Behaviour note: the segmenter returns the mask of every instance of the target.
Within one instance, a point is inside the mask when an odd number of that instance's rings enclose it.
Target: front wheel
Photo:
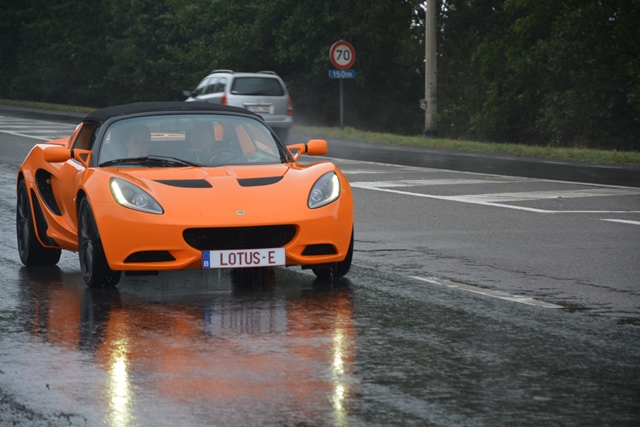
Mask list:
[[[16,211],[16,228],[18,252],[22,263],[27,267],[42,266],[52,266],[57,264],[61,255],[61,250],[57,249],[44,247],[37,238],[32,213],[28,190],[25,181],[21,180],[18,185],[18,189]]]
[[[350,243],[347,254],[344,260],[340,262],[334,263],[328,266],[316,267],[312,267],[312,270],[316,276],[320,279],[330,279],[328,278],[338,279],[342,277],[347,274],[351,266],[354,247],[354,235],[352,230],[352,233]]]
[[[78,252],[82,275],[85,282],[89,287],[96,288],[107,288],[116,286],[120,279],[121,272],[112,270],[109,266],[105,256],[98,229],[88,200],[85,196],[80,203],[78,217]]]

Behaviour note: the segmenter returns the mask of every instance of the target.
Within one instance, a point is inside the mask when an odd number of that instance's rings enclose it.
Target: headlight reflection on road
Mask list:
[[[343,325],[345,320],[343,314],[338,311],[335,327],[333,333],[333,357],[331,373],[333,384],[333,393],[332,400],[335,416],[335,426],[342,426],[347,425],[347,414],[344,406],[344,402],[347,397],[348,389],[348,384],[346,383],[345,368],[345,360],[349,357],[348,350],[349,343],[347,342],[349,338]]]
[[[110,376],[107,390],[110,409],[108,424],[115,427],[126,426],[132,425],[131,406],[131,387],[129,382],[128,361],[127,355],[128,343],[126,340],[120,340],[114,343],[114,348],[111,354],[109,369]]]

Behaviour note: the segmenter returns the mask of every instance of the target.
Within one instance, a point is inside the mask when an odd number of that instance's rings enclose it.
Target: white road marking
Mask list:
[[[630,188],[626,189],[620,188],[599,188],[595,189],[568,190],[546,191],[536,191],[508,193],[501,193],[461,196],[449,196],[449,200],[456,200],[471,203],[477,202],[484,203],[523,201],[550,199],[577,198],[601,196],[640,195],[640,189]]]
[[[0,129],[0,133],[4,133],[9,134],[16,136],[24,137],[41,140],[44,141],[48,141],[53,139],[57,139],[58,138],[43,137],[39,137],[27,134],[24,134],[16,132],[12,132],[1,130]]]
[[[514,183],[523,182],[524,180],[509,177],[504,179],[430,179],[408,180],[384,181],[377,181],[373,182],[369,181],[365,182],[355,182],[355,185],[361,188],[377,189],[380,188],[408,187],[417,186],[430,186],[453,185],[484,184],[507,183]]]
[[[640,225],[640,221],[625,220],[615,219],[600,219],[603,221],[615,222],[620,223],[636,225]]]
[[[620,187],[613,188],[608,188],[603,191],[599,189],[572,191],[574,190],[549,192],[550,191],[522,193],[504,193],[504,198],[497,197],[501,194],[479,195],[455,196],[442,196],[397,190],[378,185],[380,183],[358,182],[352,182],[351,187],[419,197],[467,203],[540,213],[605,213],[609,214],[616,213],[640,213],[640,211],[607,211],[585,210],[559,211],[561,210],[549,210],[497,203],[491,200],[512,201],[526,201],[558,198],[604,196],[637,195],[640,194],[640,189]],[[528,194],[537,195],[537,196],[526,197]],[[495,181],[488,181],[492,183]]]
[[[398,165],[393,165],[396,166],[392,169],[352,169],[346,168],[342,166],[340,168],[342,172],[346,175],[375,174],[385,174],[410,173],[433,173],[442,172],[442,170],[435,169],[431,168],[427,168],[409,167]],[[343,164],[344,162],[342,159],[326,158],[326,160],[337,164]],[[368,163],[363,161],[360,163]]]
[[[341,171],[346,175],[370,174],[388,174],[392,172],[392,171],[384,170],[367,170],[365,169],[361,170],[349,169],[341,168]],[[393,171],[395,173],[397,171]]]
[[[458,289],[491,297],[539,307],[557,309],[562,307],[558,305],[537,300],[529,297],[517,296],[502,292],[485,289],[448,280],[435,278],[436,277],[428,277],[410,276],[411,278],[425,282],[447,287]]]
[[[591,187],[620,188],[632,188],[627,186],[592,183],[583,183],[572,181],[555,180],[539,178],[517,177],[486,173],[463,171],[447,169],[440,169],[426,168],[415,166],[405,166],[396,164],[376,162],[338,159],[326,157],[326,161],[330,161],[344,163],[358,163],[384,166],[394,169],[386,171],[386,173],[395,173],[399,170],[406,172],[410,171],[415,172],[445,172],[457,174],[462,174],[486,177],[492,177],[498,179],[502,179],[507,178],[513,180],[518,180],[524,182],[548,182],[558,184],[583,185],[587,185]],[[558,162],[548,161],[545,163],[554,163],[563,164],[563,162]],[[346,175],[345,169],[342,169]]]
[[[4,116],[0,116],[0,133],[46,141],[68,137],[72,134],[77,125],[66,124],[62,123],[31,119],[26,119]]]
[[[9,125],[0,123],[3,129],[8,131],[26,129],[32,132],[46,132],[53,129],[58,130],[68,131],[71,127],[67,125],[46,125],[46,128],[35,128],[31,125]]]

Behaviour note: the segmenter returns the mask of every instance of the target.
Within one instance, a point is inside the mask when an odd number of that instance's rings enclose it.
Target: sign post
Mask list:
[[[349,42],[341,40],[332,45],[330,49],[330,59],[332,63],[339,70],[329,70],[329,78],[336,78],[340,80],[340,128],[343,129],[344,122],[343,103],[343,79],[348,78],[355,78],[355,70],[348,70],[354,64],[356,55],[355,50]]]

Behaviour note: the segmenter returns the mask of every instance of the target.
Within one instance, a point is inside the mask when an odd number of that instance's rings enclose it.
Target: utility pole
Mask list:
[[[435,122],[435,117],[437,113],[437,79],[436,56],[436,37],[437,31],[436,27],[437,5],[436,7],[437,0],[426,0],[427,8],[425,18],[425,99],[426,103],[425,108],[425,124],[424,135],[430,137],[437,137],[438,132]]]

